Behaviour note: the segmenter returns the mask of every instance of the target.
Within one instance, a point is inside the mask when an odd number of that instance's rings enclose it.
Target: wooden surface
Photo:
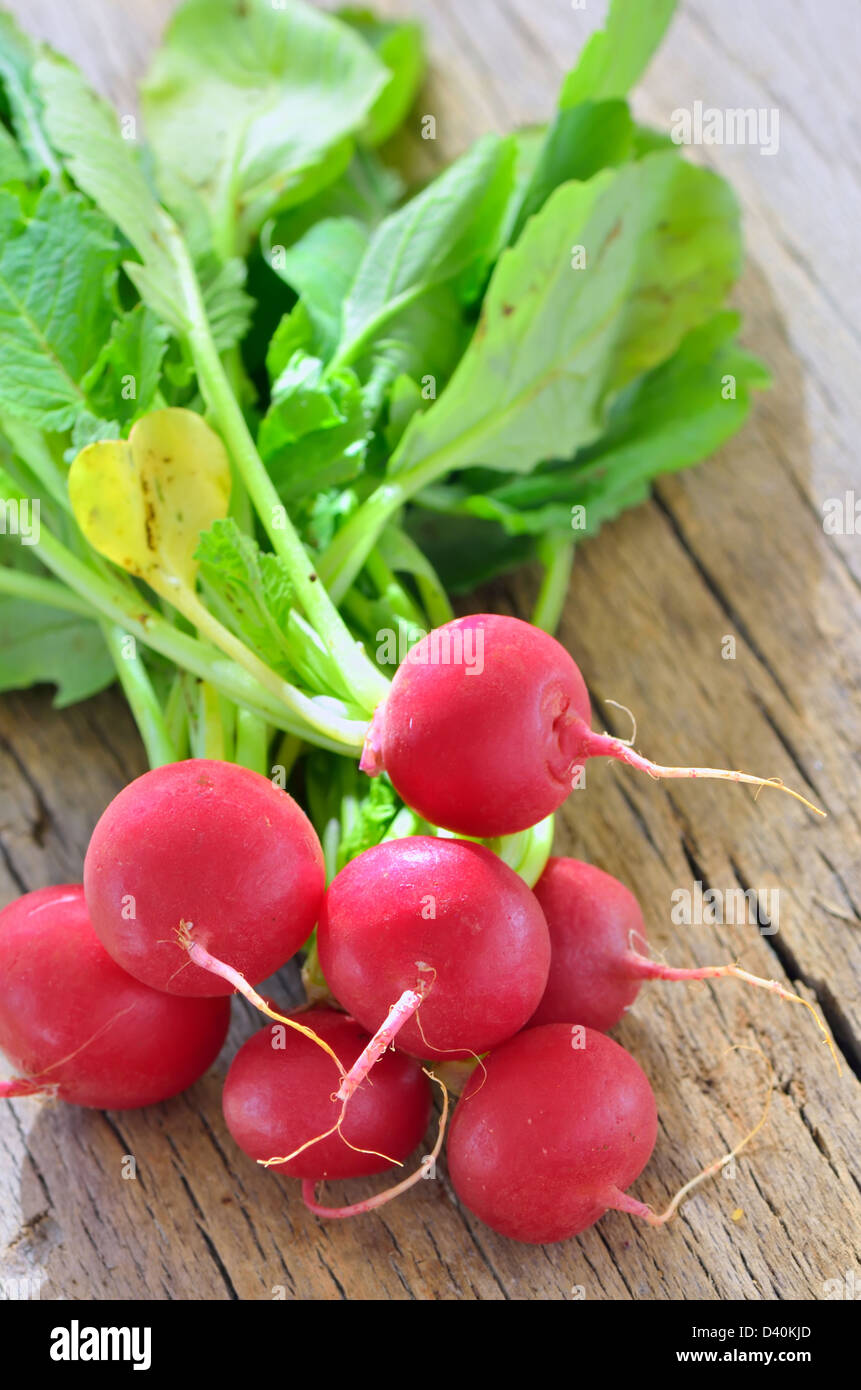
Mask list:
[[[572,795],[561,818],[556,850],[586,857],[626,880],[642,901],[655,950],[679,965],[739,959],[748,970],[792,983],[826,1013],[844,1063],[839,1080],[807,1012],[728,980],[705,985],[650,984],[618,1032],[652,1079],[662,1117],[655,1155],[633,1191],[656,1207],[753,1124],[761,1111],[767,1067],[758,1055],[725,1050],[735,1043],[762,1048],[777,1078],[770,1120],[734,1172],[702,1186],[671,1225],[658,1233],[616,1213],[578,1239],[549,1248],[523,1247],[498,1238],[457,1205],[444,1173],[377,1215],[325,1226],[305,1212],[295,1188],[258,1169],[235,1148],[220,1117],[220,1084],[237,1044],[256,1024],[238,1004],[229,1044],[212,1073],[182,1098],[144,1112],[106,1115],[26,1101],[0,1111],[0,1240],[6,1246],[2,1276],[41,1275],[43,1298],[529,1299],[609,1299],[824,1299],[850,1269],[860,1274],[858,1185],[861,874],[859,819],[861,535],[824,535],[822,503],[855,486],[859,497],[858,311],[861,292],[852,237],[861,221],[861,176],[852,113],[857,95],[858,29],[844,0],[687,0],[635,103],[641,117],[667,127],[676,107],[779,107],[781,150],[769,158],[750,148],[710,147],[695,153],[730,176],[744,205],[749,264],[737,297],[746,314],[746,340],[770,363],[776,382],[743,435],[706,467],[660,484],[654,501],[610,527],[579,553],[562,636],[580,663],[596,699],[596,718],[625,733],[608,697],[637,711],[639,747],[664,762],[703,761],[784,776],[829,811],[821,823],[787,798],[714,784],[656,785],[617,765],[591,764],[586,791]],[[44,884],[79,878],[87,836],[108,799],[145,764],[122,701],[111,694],[59,715],[41,691],[0,703],[2,900]],[[437,157],[450,157],[481,131],[546,117],[563,71],[604,9],[593,0],[584,12],[557,0],[394,0],[379,8],[418,15],[428,26],[435,69],[419,108],[438,117]],[[24,23],[72,55],[124,111],[171,0],[15,0]],[[697,880],[726,891],[738,885],[781,889],[779,932],[762,936],[755,927],[672,926],[670,893]],[[532,588],[529,576],[498,589],[494,600],[522,612]],[[722,640],[737,637],[736,660],[721,659]],[[122,1178],[123,1155],[135,1156],[137,1179]]]

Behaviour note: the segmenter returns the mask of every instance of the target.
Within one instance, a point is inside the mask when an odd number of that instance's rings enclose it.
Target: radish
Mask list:
[[[637,898],[617,879],[590,864],[567,858],[551,858],[533,891],[545,914],[551,938],[551,964],[546,990],[529,1026],[576,1022],[601,1031],[612,1028],[634,1002],[645,980],[689,981],[730,976],[803,1005],[813,1013],[840,1070],[834,1044],[816,1009],[806,1000],[775,982],[753,975],[734,964],[679,969],[650,959],[643,916]]]
[[[381,1051],[397,1035],[398,1046],[419,1057],[456,1057],[479,1053],[517,1032],[534,1012],[546,985],[550,955],[547,927],[537,900],[519,876],[484,846],[453,839],[420,836],[385,842],[366,850],[342,869],[328,889],[321,913],[317,938],[321,968],[336,998],[370,1031],[380,1033],[342,1084],[339,1096],[345,1100]]]
[[[590,701],[583,678],[572,658],[553,637],[525,622],[507,616],[480,614],[452,621],[421,639],[398,668],[387,698],[377,709],[366,739],[361,768],[373,776],[385,769],[402,798],[427,821],[460,834],[486,838],[512,834],[532,826],[556,810],[577,783],[586,759],[608,755],[659,778],[715,778],[785,788],[780,782],[726,769],[661,767],[639,755],[623,740],[592,732]]]
[[[563,1240],[586,1229],[612,1208],[650,1216],[649,1208],[627,1196],[625,1190],[640,1174],[653,1151],[657,1129],[657,1110],[650,1084],[637,1063],[623,1048],[600,1032],[561,1023],[527,1030],[495,1049],[473,1075],[455,1109],[447,1145],[449,1173],[457,1196],[470,1211],[499,1233],[520,1241],[537,1244]]]
[[[92,929],[81,885],[65,885],[30,892],[0,911],[0,1050],[23,1076],[0,1085],[0,1097],[50,1094],[72,1104],[107,1109],[126,1109],[154,1104],[187,1089],[209,1067],[221,1049],[228,1028],[230,1005],[226,998],[185,999],[155,991],[127,974],[111,958]]]
[[[529,1025],[576,1022],[603,1032],[613,1027],[635,1000],[644,978],[636,945],[646,946],[645,926],[637,899],[621,882],[596,867],[574,859],[551,858],[533,891],[545,913],[551,940],[551,966],[547,987]]]
[[[191,760],[160,767],[135,780],[111,802],[95,828],[85,859],[84,886],[94,928],[113,960],[141,981],[169,993],[201,996],[231,993],[239,976],[252,983],[260,982],[283,965],[311,935],[325,888],[322,850],[310,822],[292,798],[262,776],[240,766],[212,760]],[[209,968],[191,959],[185,945],[192,936]]]
[[[295,1032],[273,1024],[260,1030],[245,1043],[233,1061],[224,1087],[223,1108],[228,1128],[241,1149],[255,1160],[266,1162],[300,1152],[279,1167],[288,1176],[313,1180],[350,1178],[381,1172],[404,1159],[418,1146],[426,1130],[431,1112],[430,1088],[419,1064],[401,1053],[387,1052],[375,1067],[373,1079],[356,1090],[344,1112],[339,1131],[333,1132],[342,1109],[333,1097],[338,1075],[330,1059],[311,1041]],[[354,1019],[322,1006],[291,1016],[302,1020],[349,1065],[359,1056],[370,1039]]]

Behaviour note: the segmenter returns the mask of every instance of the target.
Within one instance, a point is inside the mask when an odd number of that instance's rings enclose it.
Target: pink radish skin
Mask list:
[[[71,1104],[106,1109],[129,1109],[158,1103],[188,1088],[207,1070],[221,1049],[228,1029],[230,1006],[227,999],[184,999],[155,991],[124,972],[109,956],[91,927],[81,885],[65,885],[31,892],[0,911],[0,1050],[21,1078],[0,1084],[0,1096],[51,1094]]]
[[[286,1156],[336,1125],[342,1107],[333,1099],[339,1076],[332,1062],[314,1043],[293,1030],[271,1024],[251,1037],[240,1050],[230,1068],[224,1090],[223,1107],[228,1128],[241,1149],[256,1161]],[[379,1154],[401,1162],[420,1144],[428,1125],[431,1108],[430,1086],[417,1061],[389,1050],[374,1066],[373,1077],[354,1092],[344,1115],[341,1130],[307,1148],[288,1163],[275,1166],[271,1171],[293,1177],[313,1180],[353,1178],[385,1171],[393,1165]],[[354,1019],[323,1006],[291,1015],[327,1041],[346,1065],[352,1064],[370,1039]],[[375,1150],[372,1155],[356,1149]]]
[[[417,998],[397,1033],[397,1046],[417,1056],[451,1059],[481,1052],[519,1031],[534,1011],[546,986],[550,955],[549,937],[543,914],[533,894],[509,867],[483,846],[456,840],[420,836],[388,842],[371,848],[346,865],[330,885],[323,904],[317,936],[320,965],[335,996],[370,1033],[386,1024],[390,1009],[409,991]]]
[[[759,785],[777,785],[809,806],[806,799],[775,781],[723,769],[667,767],[648,761],[620,739],[592,732],[590,702],[583,677],[572,658],[553,637],[521,620],[499,615],[478,614],[452,621],[420,641],[397,670],[389,694],[376,711],[366,741],[361,766],[370,776],[385,770],[403,799],[431,823],[464,835],[486,838],[516,833],[538,823],[564,803],[588,758],[599,756],[614,758],[658,778],[716,778]]]
[[[302,946],[314,927],[324,888],[323,854],[311,823],[291,797],[257,773],[233,764],[209,760],[191,760],[155,769],[128,785],[110,804],[96,825],[85,860],[84,886],[94,928],[111,956],[127,971],[150,986],[180,995],[213,996],[231,994],[232,983],[193,963],[179,938],[184,923],[198,945],[239,972],[252,986],[274,973]]]
[[[602,1031],[612,1028],[633,1003],[644,980],[687,982],[730,977],[805,1007],[812,1014],[840,1072],[840,1061],[832,1038],[816,1006],[776,981],[756,976],[733,963],[687,968],[675,967],[649,959],[643,916],[635,896],[615,878],[587,863],[567,858],[550,858],[534,890],[547,919],[551,942],[551,961],[547,989],[528,1026],[575,1021]]]
[[[634,895],[617,879],[590,864],[567,858],[551,858],[533,891],[545,913],[551,940],[551,965],[546,990],[529,1026],[575,1021],[602,1032],[612,1028],[634,1002],[645,979],[662,968],[643,959],[647,944],[642,912]]]
[[[590,704],[585,684],[572,658],[551,636],[523,621],[496,615],[477,615],[454,621],[418,643],[396,673],[387,700],[377,709],[361,766],[370,774],[385,769],[403,799],[431,823],[468,836],[493,837],[529,828],[555,810],[571,792],[572,731],[589,728]],[[468,654],[482,653],[483,670],[455,661],[431,663],[432,645],[443,633]]]
[[[592,1226],[609,1208],[650,1216],[649,1209],[624,1191],[640,1175],[653,1150],[657,1129],[657,1111],[651,1087],[640,1067],[624,1049],[600,1032],[557,1024],[527,1030],[493,1051],[472,1077],[455,1109],[447,1144],[449,1175],[459,1199],[475,1215],[498,1233],[521,1242],[540,1244],[565,1240]]]

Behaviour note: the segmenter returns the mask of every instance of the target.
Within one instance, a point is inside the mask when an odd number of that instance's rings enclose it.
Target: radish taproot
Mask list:
[[[108,954],[91,926],[81,885],[65,885],[30,892],[0,911],[0,1050],[21,1076],[0,1084],[0,1097],[48,1094],[73,1104],[104,1109],[128,1109],[154,1104],[186,1089],[204,1073],[220,1051],[228,1029],[230,1005],[226,998],[182,998],[151,989],[122,970]]]
[[[455,620],[431,632],[412,649],[395,674],[389,694],[376,711],[366,739],[361,765],[371,776],[385,770],[402,798],[431,823],[464,835],[486,838],[517,833],[555,812],[576,785],[588,758],[607,755],[659,778],[713,778],[780,787],[810,807],[810,803],[775,779],[762,779],[743,772],[706,768],[663,767],[644,758],[621,739],[592,732],[590,701],[583,677],[570,655],[553,637],[528,623],[502,615],[479,614]]]
[[[553,857],[533,890],[544,912],[550,934],[551,962],[547,986],[529,1026],[575,1022],[604,1032],[613,1027],[634,1002],[644,981],[651,980],[690,982],[716,978],[734,978],[805,1006],[813,1014],[840,1071],[834,1043],[814,1005],[775,981],[753,975],[736,964],[683,968],[650,959],[643,915],[635,895],[617,879],[593,865],[573,859]]]
[[[398,1046],[421,1058],[449,1058],[481,1052],[517,1032],[534,1012],[546,985],[550,955],[549,935],[539,903],[520,877],[484,846],[453,839],[419,836],[380,843],[349,862],[334,879],[323,902],[317,936],[320,963],[333,994],[370,1033],[381,1029],[383,1045],[396,1037]],[[351,1075],[345,1094],[362,1075]]]
[[[212,996],[232,993],[236,980],[212,972],[222,962],[253,985],[279,969],[307,940],[315,924],[324,888],[323,854],[312,825],[293,799],[258,773],[233,764],[201,759],[166,765],[137,778],[111,802],[97,824],[85,858],[84,885],[93,926],[111,956],[128,972],[155,988],[182,995]],[[190,958],[185,943],[190,938],[215,962],[206,970]]]
[[[357,1089],[343,1113],[339,1130],[334,1131],[343,1110],[334,1098],[339,1076],[330,1059],[306,1037],[275,1023],[254,1034],[238,1052],[230,1068],[223,1093],[224,1118],[233,1137],[244,1152],[259,1162],[290,1158],[275,1169],[291,1177],[315,1180],[352,1178],[381,1172],[404,1159],[418,1146],[426,1130],[431,1112],[430,1087],[417,1061],[389,1050],[374,1067],[373,1078]],[[292,1014],[328,1042],[345,1064],[355,1062],[370,1038],[354,1019],[324,1006]]]
[[[649,1161],[657,1134],[657,1109],[651,1086],[638,1064],[622,1047],[598,1031],[566,1024],[553,1024],[525,1031],[493,1050],[473,1075],[455,1109],[447,1144],[449,1174],[458,1198],[473,1213],[498,1233],[526,1243],[548,1243],[570,1238],[593,1224],[610,1208],[645,1216],[649,1209],[625,1193]]]

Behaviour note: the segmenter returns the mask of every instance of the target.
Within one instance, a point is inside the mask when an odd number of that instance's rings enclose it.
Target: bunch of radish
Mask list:
[[[322,1216],[370,1210],[420,1177],[442,1142],[448,1096],[433,1153],[393,1189],[351,1206],[328,1209],[316,1200],[318,1182],[370,1175],[405,1163],[423,1140],[433,1109],[431,1085],[452,1061],[474,1064],[447,1135],[450,1177],[461,1202],[496,1231],[525,1242],[557,1241],[583,1230],[612,1208],[660,1221],[628,1192],[652,1153],[658,1123],[653,1089],[632,1056],[605,1035],[631,1005],[643,981],[733,975],[795,997],[730,965],[680,971],[648,959],[642,914],[632,893],[609,875],[576,860],[550,859],[534,888],[478,839],[514,834],[538,823],[562,803],[586,757],[606,754],[658,776],[714,776],[761,783],[744,773],[658,767],[618,740],[591,732],[588,694],[576,665],[555,639],[515,619],[480,615],[448,625],[409,654],[369,729],[362,767],[387,774],[406,803],[441,833],[386,840],[357,855],[325,886],[323,853],[312,824],[292,797],[255,772],[227,763],[195,759],[158,768],[125,787],[99,819],[86,854],[83,884],[32,892],[0,912],[0,1048],[19,1075],[0,1084],[2,1097],[49,1095],[79,1105],[118,1109],[156,1103],[190,1086],[214,1061],[226,1036],[230,994],[240,990],[269,1020],[234,1057],[223,1091],[227,1128],[249,1157],[301,1182],[306,1203]],[[256,988],[305,946],[315,928],[318,958],[331,1001],[282,1015]],[[432,658],[468,626],[482,635],[482,668]]]

